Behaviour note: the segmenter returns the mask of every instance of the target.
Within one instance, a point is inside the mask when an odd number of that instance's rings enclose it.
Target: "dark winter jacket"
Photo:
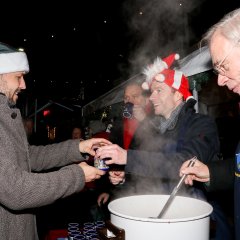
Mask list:
[[[128,150],[127,163],[125,168],[126,172],[143,177],[152,178],[152,182],[157,189],[157,192],[161,191],[169,193],[173,188],[179,179],[179,171],[180,167],[184,161],[195,156],[206,163],[211,161],[218,160],[217,155],[219,152],[219,144],[217,128],[214,120],[208,116],[196,113],[194,109],[195,100],[191,99],[183,105],[178,118],[177,123],[163,134],[155,127],[156,119],[152,120],[146,119],[138,129],[132,142],[131,147],[135,149],[142,149],[140,150]],[[144,187],[145,178],[140,187]],[[191,196],[193,188],[189,188]],[[145,188],[149,190],[149,185]],[[164,189],[161,189],[164,183]]]
[[[206,164],[208,166],[210,174],[210,183],[207,184],[207,190],[211,192],[214,191],[224,190],[233,189],[234,185],[234,175],[235,163],[235,159],[233,158],[231,159],[226,159],[219,162],[210,162]]]

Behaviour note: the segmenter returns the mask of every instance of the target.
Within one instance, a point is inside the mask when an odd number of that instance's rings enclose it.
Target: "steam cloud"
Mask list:
[[[184,56],[188,47],[189,49],[188,43],[190,35],[192,34],[188,24],[188,13],[194,9],[199,5],[199,0],[193,0],[189,1],[183,0],[151,0],[147,1],[143,0],[129,0],[124,2],[123,10],[123,14],[126,18],[130,36],[132,35],[134,40],[131,43],[130,48],[132,51],[129,57],[129,62],[131,66],[131,76],[142,71],[143,66],[150,63],[157,56],[164,57],[174,52],[178,52],[180,56]]]

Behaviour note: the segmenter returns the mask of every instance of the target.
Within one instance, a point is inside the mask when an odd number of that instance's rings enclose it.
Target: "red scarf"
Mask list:
[[[123,125],[124,123],[123,127],[124,131],[123,132],[123,137],[124,149],[128,149],[131,142],[134,134],[139,124],[139,123],[136,119],[132,118],[134,119],[128,119],[124,118],[123,121],[124,119]]]

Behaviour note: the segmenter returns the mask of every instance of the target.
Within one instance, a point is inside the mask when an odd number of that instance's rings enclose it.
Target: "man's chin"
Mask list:
[[[16,105],[16,104],[18,97],[16,94],[15,96],[14,96],[10,99],[9,100],[10,104],[12,105]]]
[[[235,87],[237,88],[233,88],[232,91],[237,94],[240,95],[240,87]]]
[[[16,103],[18,99],[18,95],[14,95],[12,101]]]

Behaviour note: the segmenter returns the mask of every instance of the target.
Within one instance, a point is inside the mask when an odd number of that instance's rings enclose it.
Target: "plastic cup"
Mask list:
[[[105,226],[105,222],[103,221],[97,221],[96,220],[95,225],[97,229],[100,228],[104,227]]]
[[[93,222],[86,222],[82,225],[85,227],[94,227],[95,226]]]
[[[80,234],[79,235],[75,235],[73,238],[73,240],[83,240],[87,238],[83,235],[81,234]]]
[[[79,227],[79,223],[68,223],[68,226],[71,227]]]
[[[79,231],[79,227],[68,227],[68,231],[71,232]]]

